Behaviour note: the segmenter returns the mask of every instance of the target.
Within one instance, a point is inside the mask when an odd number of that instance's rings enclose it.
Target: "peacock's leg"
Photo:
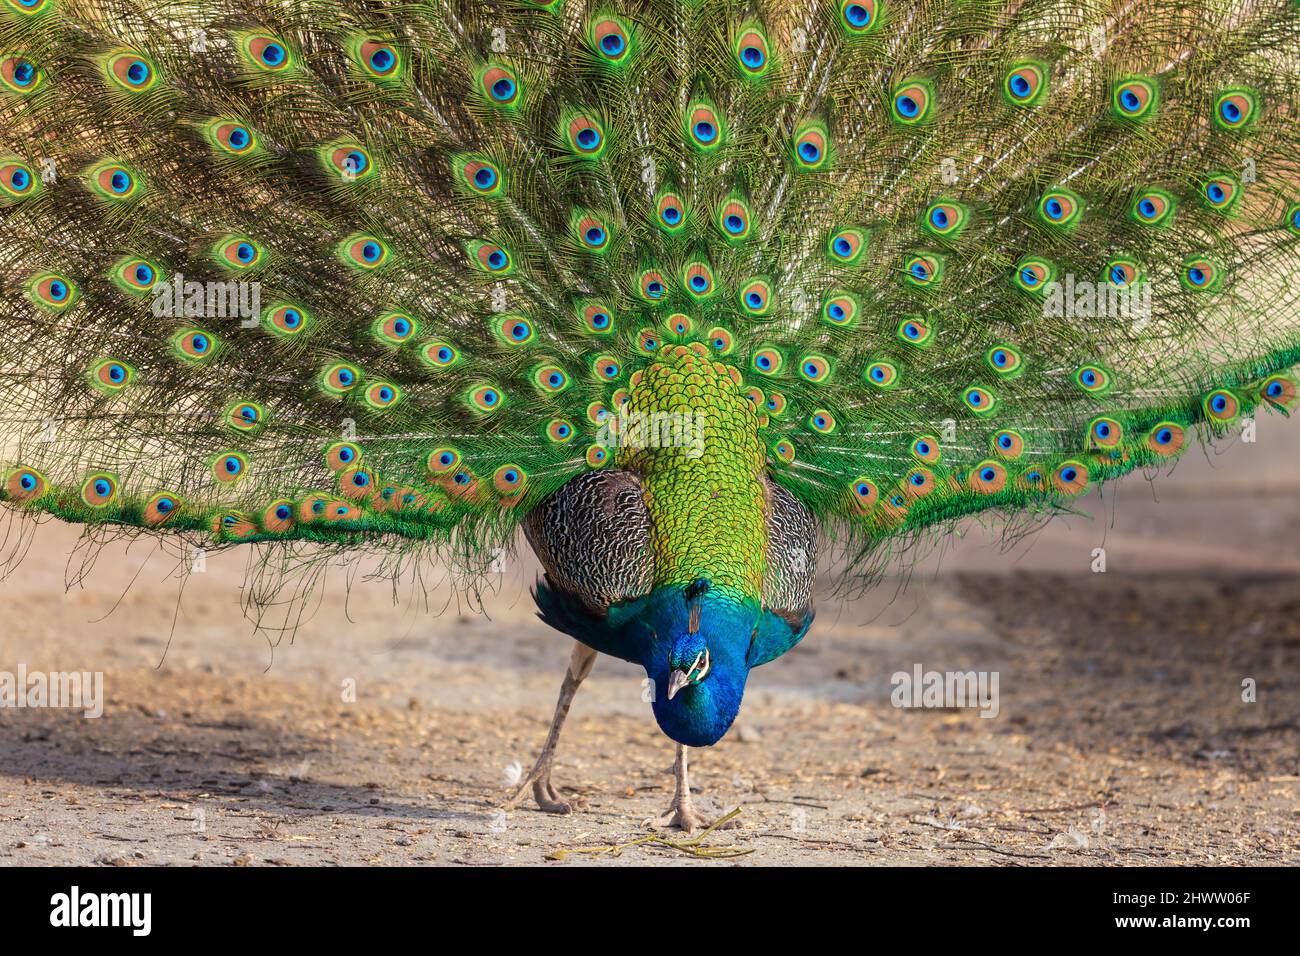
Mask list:
[[[705,820],[695,808],[689,782],[688,759],[688,746],[678,743],[674,768],[675,782],[675,793],[669,808],[657,818],[645,822],[660,827],[677,827],[687,833],[708,826],[709,821]],[[722,826],[722,829],[730,829],[738,826],[739,822],[733,819]]]
[[[543,811],[555,813],[568,813],[573,810],[576,802],[562,799],[550,782],[550,774],[555,750],[561,730],[578,687],[590,673],[597,655],[596,651],[579,642],[576,642],[561,688],[552,723],[542,750],[533,768],[517,790],[503,805],[508,808],[516,806],[524,797],[530,787],[538,807]]]

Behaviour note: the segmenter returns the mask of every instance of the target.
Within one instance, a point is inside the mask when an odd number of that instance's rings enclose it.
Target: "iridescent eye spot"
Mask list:
[[[829,411],[825,409],[817,409],[810,416],[808,422],[809,427],[814,431],[821,434],[828,434],[833,432],[837,426],[837,422],[833,414]]]
[[[594,425],[599,426],[603,425],[610,417],[610,411],[603,403],[598,401],[588,404],[586,411],[586,416],[589,422]]]
[[[450,343],[437,341],[425,344],[421,349],[420,355],[426,363],[435,368],[445,368],[456,364],[460,357],[459,351]]]
[[[640,351],[646,354],[654,354],[660,347],[662,342],[654,331],[649,329],[645,329],[640,332],[638,339],[638,347]]]
[[[929,119],[932,114],[934,97],[932,88],[928,82],[913,80],[904,83],[896,89],[891,99],[891,109],[894,120],[905,125],[916,125]]]
[[[1288,377],[1281,375],[1274,375],[1267,379],[1259,389],[1260,398],[1277,407],[1284,409],[1290,408],[1295,404],[1297,396],[1297,388],[1295,382]]]
[[[179,357],[185,360],[195,362],[205,361],[213,356],[217,349],[217,340],[208,333],[195,329],[180,332],[173,341],[176,350]]]
[[[301,309],[292,305],[279,305],[270,310],[267,314],[267,321],[272,332],[278,335],[293,335],[299,333],[306,327],[307,321],[306,313]]]
[[[917,318],[901,320],[897,330],[897,337],[910,345],[924,347],[930,343],[934,332],[927,323]]]
[[[815,170],[820,169],[826,165],[829,157],[828,146],[828,138],[824,129],[819,126],[812,126],[805,129],[796,136],[794,143],[794,149],[797,166],[805,170]]]
[[[1131,213],[1135,220],[1145,225],[1159,225],[1168,221],[1172,216],[1175,204],[1173,198],[1166,193],[1156,190],[1151,190],[1137,194],[1134,200]]]
[[[832,260],[845,264],[852,264],[860,258],[864,245],[864,234],[858,229],[844,229],[833,234],[828,242],[827,250]]]
[[[963,205],[950,200],[940,200],[927,207],[921,225],[931,234],[954,239],[964,228],[969,217],[968,209]]]
[[[381,382],[370,385],[365,392],[365,398],[368,405],[376,410],[383,410],[391,407],[397,403],[401,397],[400,389],[395,385],[387,382]]]
[[[744,75],[751,77],[757,77],[765,73],[769,65],[769,47],[767,39],[759,30],[751,28],[742,32],[735,44],[735,53],[736,59]]]
[[[707,150],[715,149],[721,144],[723,137],[723,130],[720,119],[716,112],[708,106],[697,105],[690,112],[688,117],[687,126],[691,143],[697,148]]]
[[[642,297],[648,301],[654,302],[663,298],[667,292],[666,286],[661,273],[655,270],[648,270],[642,273],[639,283]]]
[[[504,274],[511,271],[512,263],[510,255],[507,250],[498,245],[487,243],[479,243],[472,248],[473,260],[481,269],[490,273]]]
[[[706,298],[714,292],[714,282],[712,272],[707,264],[697,262],[688,265],[684,272],[683,279],[684,286],[691,295],[696,298]]]
[[[502,343],[509,346],[519,346],[531,343],[535,337],[535,331],[530,321],[521,316],[513,315],[504,315],[495,320],[495,329],[497,336]]]
[[[120,361],[112,359],[105,359],[96,364],[91,371],[91,382],[105,391],[116,392],[126,387],[133,380],[134,372],[131,367]]]
[[[610,240],[608,229],[601,221],[591,217],[584,217],[578,223],[577,232],[584,246],[591,251],[600,251],[606,248]]]
[[[416,332],[417,324],[410,316],[404,313],[390,313],[379,318],[374,327],[377,338],[382,342],[395,345],[408,341]]]
[[[559,443],[564,443],[569,441],[573,436],[574,430],[572,424],[566,420],[562,419],[556,419],[548,423],[547,428],[547,436],[552,442]]]
[[[508,464],[502,466],[495,471],[493,477],[493,484],[497,491],[504,495],[514,495],[523,491],[525,487],[527,478],[526,473],[518,465]]]
[[[1286,214],[1284,221],[1286,228],[1294,234],[1300,235],[1300,203],[1290,207]]]
[[[443,475],[455,469],[461,463],[461,455],[457,450],[450,448],[438,448],[431,451],[426,460],[426,466],[430,472],[436,475]]]
[[[693,323],[689,317],[681,313],[675,313],[667,318],[667,326],[674,335],[680,338],[689,335],[693,329]]]
[[[1111,378],[1107,371],[1098,366],[1089,365],[1080,368],[1075,374],[1075,381],[1083,390],[1094,393],[1100,393],[1106,391],[1111,386]]]
[[[1082,202],[1076,195],[1060,190],[1047,192],[1039,202],[1038,211],[1041,218],[1049,225],[1062,227],[1076,224],[1082,215]]]
[[[1011,430],[1001,430],[994,435],[991,443],[995,453],[1009,459],[1016,459],[1022,455],[1024,448],[1024,439],[1018,432]]]
[[[159,280],[159,275],[157,269],[149,263],[140,259],[127,259],[118,264],[114,278],[118,285],[130,292],[150,291]]]
[[[766,282],[759,280],[755,280],[743,287],[740,294],[741,304],[746,312],[753,315],[760,315],[766,312],[769,306],[770,298],[770,291]]]
[[[1234,178],[1224,175],[1214,177],[1207,181],[1203,190],[1203,195],[1207,204],[1212,208],[1222,211],[1232,206],[1238,195],[1237,185]]]
[[[346,256],[350,263],[364,269],[375,269],[382,265],[388,260],[390,252],[386,243],[376,237],[367,235],[351,237],[345,244]]]
[[[927,469],[917,468],[908,473],[903,482],[903,489],[908,496],[914,498],[924,497],[934,490],[935,484],[934,474]]]
[[[1222,128],[1234,130],[1243,128],[1253,122],[1258,112],[1258,102],[1254,92],[1246,89],[1230,89],[1219,94],[1215,102],[1214,116],[1216,123]]]
[[[796,454],[794,446],[790,441],[782,439],[773,444],[772,451],[775,457],[783,463],[789,464],[794,461]]]
[[[132,93],[137,93],[152,87],[156,79],[156,72],[152,64],[144,57],[134,53],[124,52],[109,57],[105,64],[105,73],[115,86]]]
[[[519,83],[514,72],[502,66],[493,66],[484,71],[480,79],[481,86],[490,103],[497,106],[513,106],[517,101],[520,94]]]
[[[210,141],[222,151],[236,155],[244,155],[250,153],[257,145],[256,137],[248,127],[235,121],[221,121],[209,128]]]
[[[1045,70],[1037,64],[1025,63],[1013,67],[1006,75],[1003,82],[1003,92],[1008,101],[1017,106],[1028,106],[1035,105],[1041,100],[1046,88]]]
[[[713,327],[707,334],[706,339],[710,347],[719,355],[729,355],[734,347],[734,338],[728,330],[720,327]]]
[[[780,417],[784,414],[787,408],[787,401],[785,397],[779,393],[770,393],[764,400],[761,395],[759,397],[761,400],[755,404],[760,404],[773,416]]]
[[[137,189],[137,182],[132,173],[122,166],[114,164],[109,164],[97,168],[93,173],[93,182],[97,185],[99,193],[107,198],[114,200],[124,200],[134,195]]]
[[[590,445],[587,450],[585,457],[588,465],[593,468],[601,467],[607,463],[609,457],[606,448],[600,445]]]
[[[1023,360],[1019,351],[1007,345],[998,345],[990,349],[986,354],[986,361],[993,371],[1005,377],[1011,377],[1022,370]]]
[[[771,348],[762,348],[755,352],[751,364],[754,370],[764,375],[775,375],[781,370],[783,363],[783,356],[778,350]]]
[[[679,230],[684,224],[685,220],[684,206],[680,198],[674,193],[669,193],[662,196],[659,200],[657,208],[658,212],[658,220],[661,226],[671,232]]]
[[[848,326],[854,322],[858,314],[858,306],[856,298],[847,294],[836,294],[827,299],[823,305],[821,314],[823,319],[832,325],[841,326]]]
[[[569,386],[569,378],[562,368],[552,365],[546,365],[540,367],[533,372],[533,382],[539,390],[547,394],[555,394],[563,391]]]
[[[89,506],[95,508],[103,507],[111,503],[116,496],[118,487],[117,481],[112,475],[100,473],[90,476],[83,484],[81,490],[82,501]]]
[[[1081,493],[1087,488],[1089,480],[1089,473],[1087,468],[1079,462],[1067,461],[1057,468],[1052,476],[1052,486],[1057,492],[1067,495],[1076,495]]]
[[[917,255],[909,258],[906,262],[904,268],[904,279],[910,284],[923,287],[936,284],[941,276],[941,263],[936,257],[927,255]]]
[[[485,412],[495,411],[505,403],[502,393],[492,385],[483,385],[474,389],[470,395],[472,405],[480,411]]]
[[[224,418],[227,425],[239,431],[248,432],[254,431],[263,423],[264,413],[261,407],[255,403],[242,401],[234,403],[226,408]]]
[[[895,366],[886,362],[873,362],[868,364],[864,372],[864,378],[871,384],[881,388],[887,388],[896,384],[898,380],[898,372]]]
[[[237,452],[228,452],[218,456],[214,461],[212,467],[213,477],[218,481],[224,483],[232,482],[243,478],[247,471],[248,464],[246,457]]]
[[[143,511],[143,520],[146,526],[155,527],[165,522],[178,513],[181,505],[179,497],[169,493],[159,493],[152,496],[145,505]]]
[[[601,126],[594,118],[584,115],[578,115],[569,121],[567,128],[570,147],[574,152],[581,156],[594,156],[600,152],[605,140],[604,133]]]
[[[600,334],[609,333],[613,328],[613,320],[610,310],[601,304],[587,304],[583,310],[583,320],[588,330]]]
[[[973,386],[966,389],[962,395],[962,400],[968,409],[978,415],[986,415],[992,412],[996,405],[996,399],[988,390],[977,386]]]
[[[968,484],[971,490],[979,494],[996,494],[1005,488],[1007,477],[1006,469],[999,463],[992,461],[985,461],[976,466],[970,473],[968,480]]]
[[[1217,422],[1229,421],[1237,416],[1240,406],[1237,397],[1231,392],[1225,389],[1218,389],[1207,395],[1203,402],[1203,408],[1208,418]]]
[[[463,160],[460,169],[462,181],[472,193],[485,196],[495,196],[501,192],[503,181],[500,169],[497,165],[486,159],[475,157]]]
[[[356,368],[347,364],[339,363],[327,367],[322,374],[322,385],[329,392],[339,394],[350,392],[356,385],[359,379],[359,374]]]
[[[39,273],[28,282],[28,294],[33,303],[49,311],[61,312],[71,306],[78,298],[78,288],[72,280],[61,274],[53,273]]]
[[[842,25],[850,34],[862,34],[871,30],[876,24],[876,13],[877,5],[876,0],[840,0],[840,16]]]
[[[1197,256],[1186,261],[1183,265],[1180,276],[1184,287],[1193,291],[1203,291],[1215,289],[1220,285],[1221,274],[1217,266],[1209,260],[1203,257]]]
[[[11,90],[20,94],[27,94],[32,92],[42,85],[44,75],[33,62],[21,56],[13,55],[0,60],[0,81]]]
[[[822,383],[829,380],[831,376],[831,367],[828,359],[819,355],[809,355],[801,359],[799,365],[799,373],[805,380],[816,383]]]
[[[375,168],[370,152],[358,145],[340,145],[327,150],[329,163],[334,172],[345,182],[353,182],[368,178],[373,174]]]
[[[877,484],[865,477],[859,477],[850,484],[850,492],[855,505],[863,510],[869,509],[877,503],[879,495]]]
[[[1091,446],[1101,448],[1114,448],[1119,446],[1123,439],[1123,429],[1119,422],[1111,418],[1098,418],[1089,425],[1088,440]]]
[[[327,467],[332,471],[336,472],[355,465],[361,461],[362,455],[360,448],[351,442],[338,442],[329,446],[326,450],[325,456]]]
[[[1023,260],[1017,265],[1014,277],[1015,283],[1022,289],[1036,295],[1041,295],[1046,291],[1048,286],[1054,279],[1056,274],[1054,265],[1043,259],[1029,258]]]
[[[621,372],[621,367],[617,359],[608,355],[601,355],[594,360],[593,365],[597,378],[606,381],[612,381],[618,378]]]
[[[1103,271],[1103,277],[1106,282],[1117,287],[1123,287],[1130,286],[1139,280],[1141,273],[1137,263],[1127,259],[1117,259],[1108,262]]]
[[[723,204],[718,215],[718,224],[723,235],[730,240],[736,241],[746,238],[750,231],[750,213],[745,204],[737,200],[731,200]]]
[[[263,250],[260,244],[251,239],[244,237],[236,237],[222,242],[217,248],[216,257],[219,263],[240,270],[248,269],[260,263],[263,255]]]
[[[264,510],[261,517],[261,523],[263,531],[274,534],[285,533],[292,528],[294,510],[293,503],[287,500],[280,500],[273,503]]]
[[[38,472],[30,468],[20,466],[8,472],[4,484],[4,498],[8,501],[16,503],[24,503],[32,501],[44,494],[48,488],[45,478]]]
[[[13,161],[0,163],[0,186],[10,197],[21,198],[33,194],[36,190],[37,181],[30,166],[19,162]]]
[[[253,63],[258,67],[264,70],[275,72],[285,69],[292,61],[287,47],[276,38],[264,35],[250,37],[246,42],[246,48]]]
[[[1185,439],[1185,432],[1182,426],[1176,423],[1165,421],[1157,424],[1147,435],[1146,442],[1148,449],[1162,457],[1169,457],[1175,455],[1182,449]]]
[[[1152,81],[1142,78],[1134,78],[1120,83],[1115,87],[1112,97],[1112,108],[1116,115],[1124,119],[1141,119],[1151,116],[1156,108],[1158,99],[1155,85]]]
[[[611,63],[622,63],[626,58],[630,49],[629,37],[626,28],[615,18],[603,18],[593,23],[590,33],[592,43],[598,54],[605,60]]]
[[[933,436],[925,435],[914,440],[911,446],[911,454],[917,458],[927,463],[935,463],[941,458],[941,449],[937,440]]]
[[[386,78],[395,76],[401,68],[401,58],[396,48],[390,43],[378,40],[369,40],[362,43],[357,51],[359,63],[365,72],[376,78]]]

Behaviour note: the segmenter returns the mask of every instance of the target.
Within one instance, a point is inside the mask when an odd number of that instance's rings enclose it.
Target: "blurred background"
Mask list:
[[[732,862],[858,864],[1299,863],[1300,700],[1300,426],[1265,414],[1252,443],[1232,438],[1213,450],[1190,450],[1168,477],[1129,477],[1079,501],[1080,510],[1004,551],[996,531],[972,522],[923,561],[846,600],[823,574],[816,624],[800,648],[753,673],[737,727],[691,763],[701,805],[717,812],[740,806],[743,828],[709,837],[753,852]],[[507,559],[491,593],[457,597],[436,567],[397,588],[354,567],[329,573],[292,636],[258,631],[240,609],[248,549],[216,554],[182,584],[175,557],[148,542],[108,544],[83,576],[78,527],[45,522],[1,584],[0,671],[103,671],[106,704],[100,720],[61,710],[0,710],[0,865],[47,863],[266,865],[308,863],[463,864],[542,863],[556,850],[634,840],[670,799],[672,747],[653,724],[637,667],[602,657],[579,693],[561,742],[553,783],[586,806],[569,817],[498,808],[540,748],[572,644],[537,621],[528,589],[538,570],[527,548]],[[899,709],[890,704],[891,673],[923,669],[997,672],[1000,701],[995,719],[971,709]],[[585,854],[559,862],[691,864],[688,853],[643,845],[619,855]]]

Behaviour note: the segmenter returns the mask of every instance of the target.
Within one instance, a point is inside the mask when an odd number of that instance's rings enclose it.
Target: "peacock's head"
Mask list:
[[[739,710],[749,670],[746,655],[759,615],[758,605],[712,587],[708,580],[699,579],[686,586],[672,585],[657,587],[641,610],[638,623],[649,633],[643,665],[654,686],[653,711],[662,730],[673,739],[690,746],[706,746],[715,743],[727,732]]]

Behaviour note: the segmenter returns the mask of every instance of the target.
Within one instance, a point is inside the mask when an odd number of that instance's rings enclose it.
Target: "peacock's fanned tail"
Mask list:
[[[1022,0],[718,0],[482,2],[0,0],[0,317],[0,429],[4,500],[70,520],[252,540],[382,544],[505,540],[526,511],[575,475],[616,460],[612,429],[644,366],[665,348],[701,347],[740,378],[757,408],[770,473],[826,523],[869,545],[985,509],[1045,509],[1134,467],[1157,465],[1261,406],[1293,407],[1300,334],[1300,5],[1290,0]]]

